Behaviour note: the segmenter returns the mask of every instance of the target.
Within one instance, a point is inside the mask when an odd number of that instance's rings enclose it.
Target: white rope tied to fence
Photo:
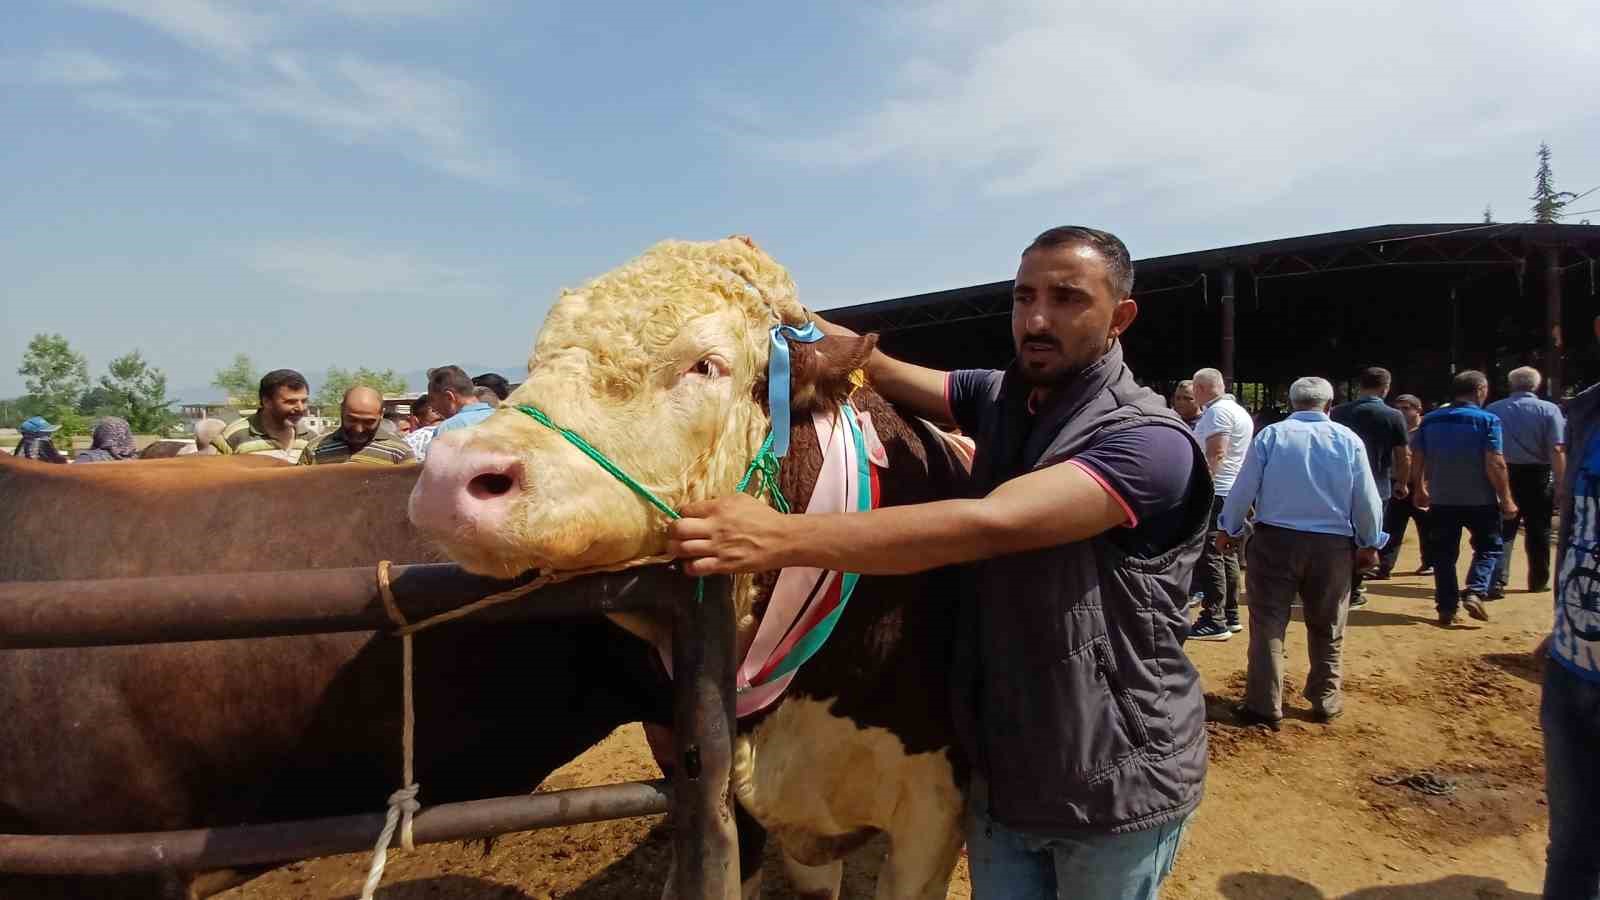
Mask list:
[[[377,566],[377,580],[380,594],[389,618],[402,632],[403,729],[402,738],[403,786],[390,795],[384,824],[377,841],[360,900],[371,900],[382,879],[386,865],[388,848],[398,824],[402,849],[414,850],[413,816],[421,808],[416,799],[419,789],[414,777],[413,640],[411,634],[404,631],[408,624],[395,601],[390,580],[390,562],[382,559]]]

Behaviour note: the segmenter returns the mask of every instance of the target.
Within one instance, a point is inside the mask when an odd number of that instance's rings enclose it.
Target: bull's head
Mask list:
[[[554,423],[580,435],[671,507],[732,492],[768,432],[769,420],[763,402],[773,325],[803,325],[809,318],[786,271],[746,238],[704,243],[663,242],[627,264],[559,297],[536,340],[527,381],[485,423],[435,439],[410,504],[411,520],[465,569],[505,577],[536,568],[568,569],[611,564],[664,551],[665,517],[556,433],[513,407],[524,403],[542,409]],[[848,388],[848,374],[870,354],[872,340],[830,338],[792,347],[794,408],[836,401]]]

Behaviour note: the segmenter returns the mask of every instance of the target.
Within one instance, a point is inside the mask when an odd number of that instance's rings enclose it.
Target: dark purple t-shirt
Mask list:
[[[1086,449],[1069,459],[1046,462],[1074,464],[1099,482],[1128,513],[1129,523],[1114,538],[1124,551],[1139,557],[1155,556],[1173,547],[1183,536],[1183,506],[1195,462],[1192,441],[1174,427],[1154,423],[1133,425],[1098,434]],[[952,419],[964,433],[976,434],[980,404],[989,404],[995,382],[1004,376],[1000,370],[959,370],[950,373],[945,389]],[[981,455],[986,448],[979,446],[976,451]]]

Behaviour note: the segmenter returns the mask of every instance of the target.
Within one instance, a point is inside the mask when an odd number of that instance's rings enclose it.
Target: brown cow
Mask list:
[[[400,780],[399,641],[366,633],[109,648],[0,652],[0,832],[55,833],[175,829],[379,811]],[[266,467],[193,459],[82,467],[52,466],[0,458],[0,580],[41,580],[188,573],[236,573],[435,560],[406,520],[405,506],[420,467]],[[670,693],[645,645],[603,620],[476,626],[470,618],[418,634],[416,645],[417,777],[425,804],[525,792],[616,727],[632,721],[670,722]],[[163,886],[132,879],[53,885],[51,896],[151,896]],[[0,878],[0,897],[32,896],[33,881]],[[163,878],[167,892],[187,878]]]

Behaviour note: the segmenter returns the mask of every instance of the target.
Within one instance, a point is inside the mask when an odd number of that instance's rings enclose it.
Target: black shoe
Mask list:
[[[1249,726],[1261,726],[1275,732],[1279,731],[1281,726],[1281,719],[1259,713],[1241,703],[1235,710],[1236,717],[1240,723]]]
[[[1367,605],[1368,599],[1367,594],[1363,591],[1352,594],[1349,603],[1349,609],[1355,609]]]
[[[1434,567],[1426,564],[1419,567],[1414,573],[1415,576],[1430,576],[1434,574]]]
[[[1485,622],[1490,619],[1482,598],[1474,592],[1467,592],[1462,596],[1461,605],[1472,618]]]
[[[1376,581],[1385,581],[1391,579],[1392,573],[1387,570],[1380,570],[1367,576],[1367,580]]]
[[[1437,625],[1442,628],[1452,627],[1455,623],[1456,619],[1456,611],[1438,613]]]
[[[1243,626],[1239,617],[1230,617],[1226,619],[1226,627],[1230,633],[1239,633],[1243,631]]]
[[[1221,624],[1206,616],[1201,616],[1190,629],[1189,638],[1194,640],[1207,641],[1226,641],[1232,637],[1232,632],[1225,624]]]
[[[1549,589],[1548,581],[1535,584],[1530,584],[1528,589],[1530,593],[1542,593]]]
[[[1506,595],[1504,587],[1492,587],[1484,597],[1485,600],[1491,601],[1504,599]]]

